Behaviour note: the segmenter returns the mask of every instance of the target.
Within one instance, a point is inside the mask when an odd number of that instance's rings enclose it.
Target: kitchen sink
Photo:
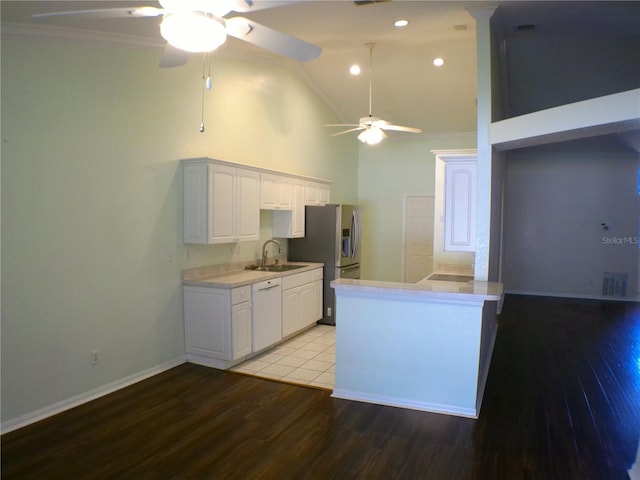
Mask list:
[[[293,270],[305,267],[308,265],[279,264],[273,264],[271,265],[263,266],[259,266],[253,265],[245,267],[245,269],[250,270],[258,271],[277,272],[281,272]]]

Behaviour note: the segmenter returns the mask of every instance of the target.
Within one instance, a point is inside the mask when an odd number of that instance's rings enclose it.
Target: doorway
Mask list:
[[[404,208],[403,247],[403,282],[408,283],[414,283],[428,276],[433,270],[434,211],[434,196],[420,195],[406,195]]]

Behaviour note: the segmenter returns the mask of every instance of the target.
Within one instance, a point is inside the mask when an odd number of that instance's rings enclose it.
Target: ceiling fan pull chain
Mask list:
[[[211,57],[211,53],[207,51],[208,61],[208,73],[205,85],[207,90],[210,91],[211,89],[212,84],[211,79],[211,61],[212,63]]]
[[[210,82],[210,78],[205,77],[206,68],[207,62],[207,55],[206,51],[203,55],[203,60],[202,83],[201,106],[201,119],[200,132],[203,133],[205,129],[204,122],[205,98],[205,88],[209,89]]]
[[[368,43],[367,45],[368,45],[370,50],[369,67],[369,117],[372,117],[372,69],[373,71],[372,64],[372,59],[373,49],[375,45],[375,43]]]

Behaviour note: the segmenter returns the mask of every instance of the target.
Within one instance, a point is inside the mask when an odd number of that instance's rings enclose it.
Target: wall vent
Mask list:
[[[604,272],[603,276],[602,291],[602,296],[615,297],[627,297],[628,272]]]

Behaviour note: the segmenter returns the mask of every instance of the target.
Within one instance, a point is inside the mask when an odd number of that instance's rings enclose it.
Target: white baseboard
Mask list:
[[[433,404],[424,402],[412,401],[400,398],[369,394],[355,391],[340,389],[334,389],[331,397],[336,398],[396,407],[429,412],[434,413],[445,414],[476,419],[477,417],[477,411],[473,408],[465,408],[447,405]]]
[[[2,423],[0,426],[0,432],[3,434],[26,426],[106,395],[151,377],[182,364],[186,361],[186,357],[179,357],[173,360],[110,383],[90,391],[61,401],[43,408],[20,416]]]
[[[633,302],[640,302],[640,295],[624,297],[617,297],[587,294],[557,293],[540,291],[518,290],[505,290],[505,294],[540,296],[552,297],[581,299],[610,301]]]

